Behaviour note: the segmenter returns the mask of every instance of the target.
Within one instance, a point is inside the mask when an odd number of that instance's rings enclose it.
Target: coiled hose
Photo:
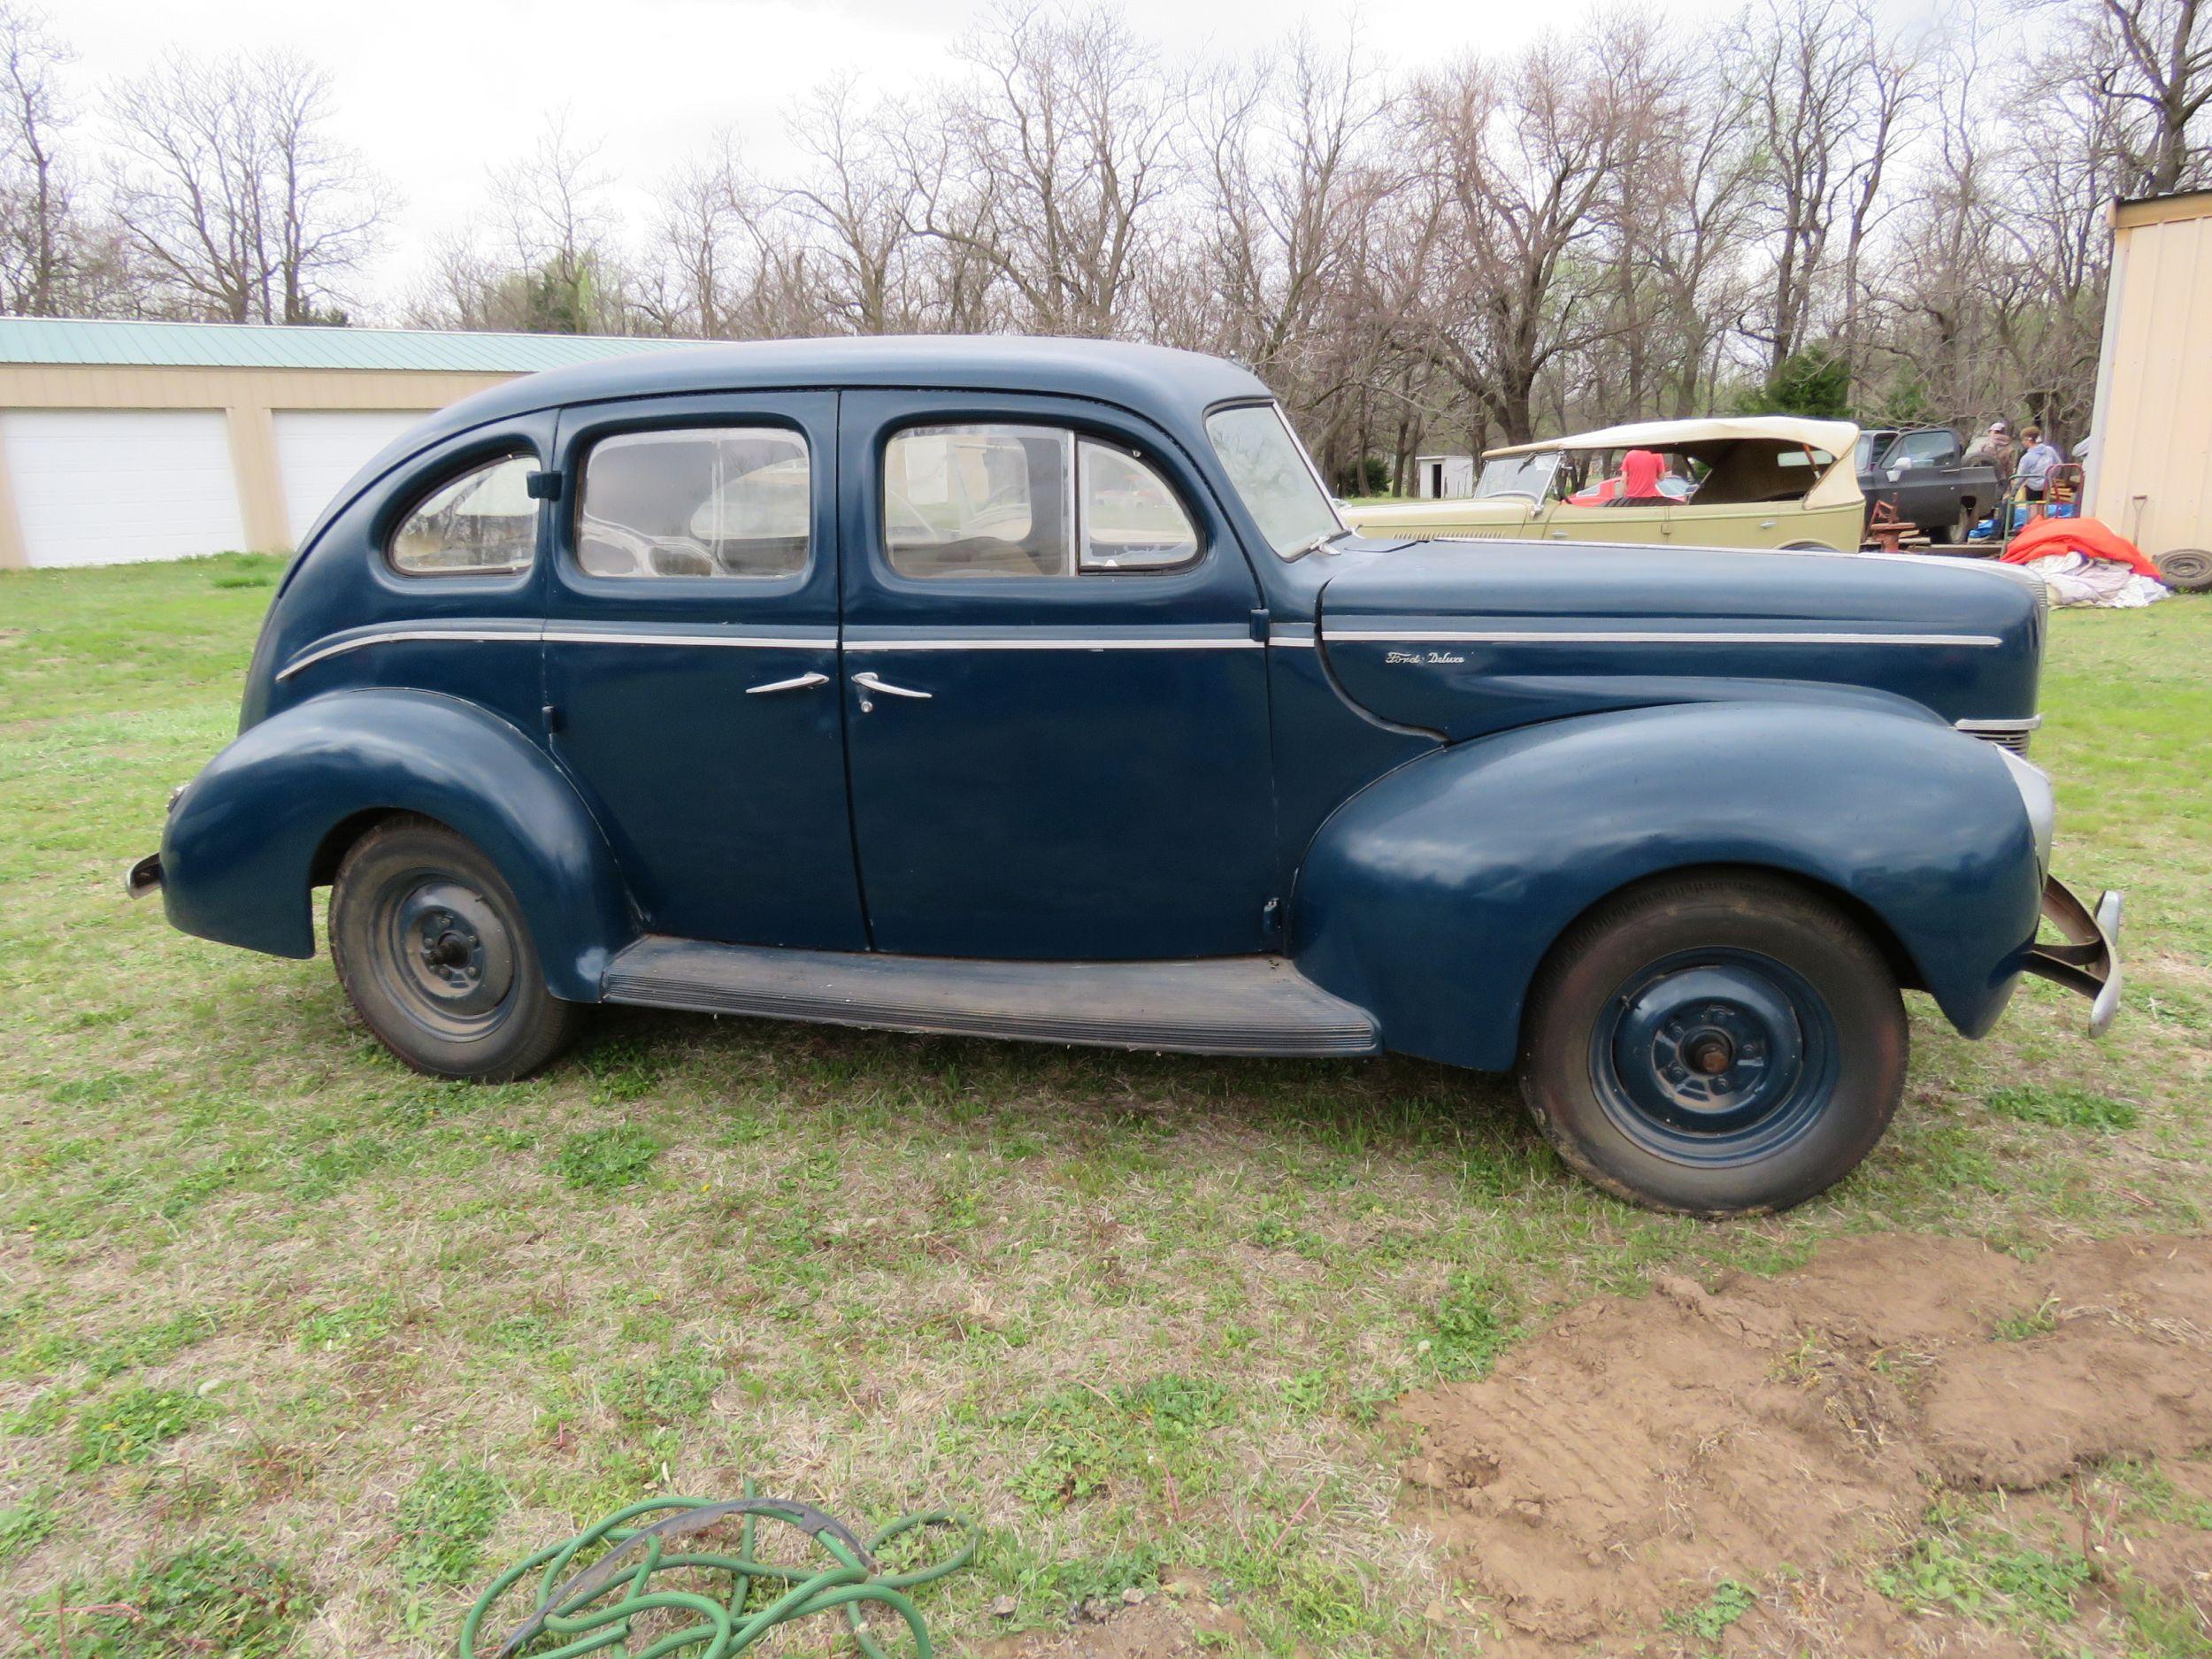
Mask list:
[[[919,1610],[905,1592],[956,1571],[973,1559],[982,1538],[975,1522],[944,1509],[912,1512],[884,1526],[864,1543],[833,1517],[795,1501],[756,1496],[749,1480],[744,1499],[720,1502],[673,1497],[629,1505],[568,1540],[539,1551],[501,1575],[480,1597],[465,1621],[459,1644],[460,1659],[572,1659],[600,1652],[618,1659],[730,1659],[781,1625],[841,1609],[864,1659],[886,1659],[862,1617],[864,1604],[874,1602],[899,1615],[914,1638],[915,1659],[931,1659],[933,1646]],[[876,1555],[900,1537],[936,1526],[956,1530],[964,1540],[951,1556],[905,1572],[883,1573]],[[756,1528],[763,1519],[784,1523],[809,1536],[833,1561],[818,1571],[762,1561],[756,1552]],[[526,1619],[495,1646],[479,1647],[484,1621],[517,1585],[534,1571],[539,1574],[536,1601]],[[695,1618],[633,1652],[632,1625],[641,1615],[664,1608]],[[671,1547],[740,1517],[743,1531],[735,1555]],[[590,1565],[566,1578],[580,1557],[595,1553]]]

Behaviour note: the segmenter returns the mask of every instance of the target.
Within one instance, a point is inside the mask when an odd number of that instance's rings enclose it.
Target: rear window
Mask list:
[[[587,574],[602,577],[765,579],[795,575],[807,568],[813,505],[810,462],[804,437],[788,429],[767,427],[667,428],[610,436],[593,446],[584,465],[577,536],[577,563]]]

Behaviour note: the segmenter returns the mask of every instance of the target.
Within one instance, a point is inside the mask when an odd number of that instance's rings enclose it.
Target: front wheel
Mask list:
[[[329,941],[341,985],[365,1025],[393,1054],[417,1071],[494,1082],[524,1076],[551,1060],[572,1039],[581,1010],[549,993],[520,907],[494,864],[468,841],[428,819],[405,818],[381,824],[352,846],[337,872],[329,906]]]
[[[1532,987],[1520,1068],[1521,1089],[1530,1110],[1566,1163],[1609,1191],[1657,1210],[1714,1217],[1786,1209],[1822,1192],[1853,1170],[1879,1141],[1902,1094],[1908,1025],[1893,974],[1861,928],[1836,908],[1781,878],[1748,872],[1657,881],[1600,906],[1557,943]]]

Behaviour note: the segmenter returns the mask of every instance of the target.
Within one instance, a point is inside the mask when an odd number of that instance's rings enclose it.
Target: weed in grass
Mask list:
[[[35,1493],[15,1503],[0,1508],[0,1563],[4,1563],[35,1548],[57,1529],[58,1521],[48,1493]]]
[[[2185,1600],[2168,1596],[2137,1580],[2126,1584],[2121,1594],[2121,1613],[2128,1631],[2127,1659],[2212,1659],[2212,1629],[2208,1629],[2206,1612]]]
[[[703,1343],[692,1342],[645,1365],[630,1367],[618,1373],[611,1391],[612,1402],[623,1422],[634,1427],[665,1426],[703,1417],[726,1373],[721,1359]]]
[[[315,1612],[316,1598],[294,1569],[256,1555],[238,1542],[196,1545],[94,1591],[81,1586],[66,1586],[48,1606],[33,1605],[24,1624],[43,1651],[71,1655],[73,1659],[174,1659],[182,1655],[221,1655],[226,1659],[263,1659],[288,1652],[297,1632]]]
[[[1735,1580],[1721,1580],[1705,1601],[1686,1611],[1669,1614],[1663,1621],[1667,1628],[1694,1636],[1708,1644],[1719,1642],[1726,1630],[1739,1621],[1756,1605],[1757,1596],[1752,1589]]]
[[[1487,1375],[1520,1333],[1509,1324],[1510,1299],[1492,1281],[1481,1275],[1455,1274],[1448,1292],[1437,1307],[1430,1333],[1417,1348],[1432,1371],[1447,1380],[1478,1379]]]
[[[185,1432],[210,1415],[207,1401],[193,1394],[173,1388],[137,1387],[127,1390],[104,1404],[96,1402],[80,1413],[76,1440],[67,1464],[73,1473],[115,1464],[149,1461],[158,1446]]]
[[[1997,1115],[2032,1124],[2115,1133],[2134,1129],[2139,1118],[2137,1107],[2130,1102],[2064,1084],[2050,1086],[2016,1085],[1999,1088],[1986,1097],[1985,1104]]]
[[[589,1097],[594,1104],[623,1104],[646,1099],[660,1087],[664,1071],[642,1042],[634,1038],[618,1037],[598,1041],[580,1055],[579,1063],[590,1079]]]
[[[2093,1575],[2093,1564],[2077,1550],[2062,1547],[2055,1552],[2039,1549],[2010,1536],[1993,1532],[1970,1532],[1962,1536],[1946,1532],[1922,1540],[1902,1560],[1873,1574],[1874,1585],[1883,1594],[1915,1610],[1938,1609],[2030,1632],[2062,1624],[2073,1617],[2073,1596]]]
[[[2033,1310],[1998,1319],[1993,1327],[1993,1340],[2006,1341],[2021,1341],[2055,1331],[2058,1324],[2056,1298],[2050,1298]]]
[[[568,1136],[553,1160],[555,1171],[569,1188],[588,1192],[609,1192],[647,1179],[662,1148],[659,1141],[641,1127],[626,1125]]]
[[[480,1466],[462,1463],[440,1465],[424,1473],[401,1499],[396,1523],[400,1540],[396,1559],[401,1582],[411,1587],[467,1586],[477,1577],[484,1546],[507,1508],[505,1493],[495,1477]]]
[[[398,1319],[396,1298],[389,1292],[380,1292],[360,1302],[311,1310],[299,1322],[296,1333],[300,1347],[309,1351],[331,1351],[357,1348],[381,1340],[390,1333]]]

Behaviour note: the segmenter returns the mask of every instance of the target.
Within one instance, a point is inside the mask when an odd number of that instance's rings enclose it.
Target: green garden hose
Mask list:
[[[572,1659],[599,1652],[615,1659],[726,1659],[742,1653],[780,1625],[842,1609],[864,1659],[886,1659],[863,1620],[864,1604],[875,1602],[899,1615],[914,1638],[915,1659],[929,1659],[933,1650],[924,1621],[906,1591],[941,1578],[970,1563],[982,1539],[975,1522],[942,1509],[909,1513],[863,1542],[832,1516],[792,1500],[757,1497],[749,1480],[744,1499],[725,1502],[668,1497],[634,1503],[509,1569],[487,1589],[465,1620],[459,1645],[460,1659]],[[881,1572],[874,1557],[895,1540],[932,1527],[951,1527],[963,1535],[959,1549],[941,1561],[897,1574]],[[783,1523],[810,1537],[833,1561],[818,1571],[762,1561],[756,1554],[756,1526],[763,1518]],[[483,1622],[515,1586],[538,1571],[537,1599],[526,1621],[494,1647],[478,1647]],[[742,1532],[736,1555],[671,1549],[672,1545],[741,1517]],[[695,1617],[634,1652],[629,1645],[634,1621],[657,1609]],[[588,1555],[591,1564],[566,1578],[580,1557]]]

